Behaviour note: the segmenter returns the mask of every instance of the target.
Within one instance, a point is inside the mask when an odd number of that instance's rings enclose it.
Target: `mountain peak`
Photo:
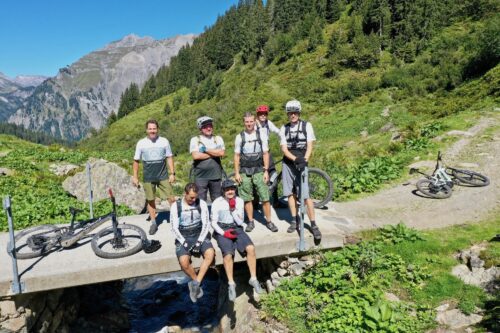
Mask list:
[[[149,36],[141,37],[137,35],[132,33],[132,34],[127,35],[120,40],[112,42],[108,44],[104,47],[104,50],[106,50],[123,47],[131,47],[139,45],[145,45],[150,44],[155,41],[154,40],[153,38]]]

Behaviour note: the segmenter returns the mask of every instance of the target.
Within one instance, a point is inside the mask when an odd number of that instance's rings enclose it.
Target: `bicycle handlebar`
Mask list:
[[[110,198],[113,198],[114,197],[113,192],[111,188],[109,188],[108,191]]]

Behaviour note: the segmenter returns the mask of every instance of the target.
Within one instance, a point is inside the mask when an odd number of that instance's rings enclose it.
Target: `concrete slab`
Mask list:
[[[167,212],[162,212],[158,220],[166,219],[159,227],[158,233],[148,238],[160,240],[163,247],[155,253],[147,254],[142,251],[134,255],[118,259],[103,259],[95,255],[88,243],[89,239],[81,241],[82,245],[76,248],[62,250],[40,258],[18,261],[19,272],[25,288],[24,293],[28,293],[129,278],[171,272],[180,270],[175,253],[174,238],[170,228]],[[276,233],[272,233],[262,224],[257,223],[256,228],[249,234],[256,247],[257,257],[261,258],[292,254],[297,252],[298,235],[296,233],[288,234],[286,230],[288,226],[287,220],[289,217],[287,209],[279,209],[276,213],[273,209],[273,220],[280,230]],[[329,215],[327,210],[317,210],[317,222],[323,234],[322,242],[316,247],[326,249],[343,247],[348,221]],[[11,258],[7,253],[8,234],[3,232],[0,236],[0,297],[14,294],[11,290],[12,274]],[[147,232],[150,224],[146,220],[146,215],[121,217],[118,221],[138,225]],[[312,235],[306,231],[306,241],[307,249],[314,248]],[[213,242],[216,252],[216,264],[222,264],[222,256],[214,240]],[[264,221],[261,215],[256,214],[256,220]],[[193,263],[197,267],[201,261],[196,258]],[[237,255],[235,261],[245,260]]]

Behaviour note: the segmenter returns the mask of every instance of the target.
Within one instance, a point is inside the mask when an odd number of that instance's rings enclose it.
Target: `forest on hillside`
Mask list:
[[[298,45],[306,52],[314,52],[319,45],[327,45],[326,58],[322,64],[324,77],[333,78],[343,69],[367,70],[378,65],[382,57],[389,57],[396,68],[384,75],[382,86],[409,89],[415,92],[431,92],[442,89],[451,90],[466,80],[480,76],[500,61],[500,28],[499,3],[494,0],[439,1],[431,0],[270,0],[265,3],[261,0],[243,0],[231,8],[189,46],[184,47],[168,66],[163,67],[147,81],[141,90],[134,82],[122,95],[118,113],[110,119],[110,123],[155,100],[185,87],[190,89],[189,102],[194,103],[218,96],[223,72],[231,68],[238,55],[243,64],[254,64],[263,59],[266,64],[281,63],[293,57],[292,49]],[[446,27],[462,21],[465,25],[481,19],[484,23],[467,38],[460,39],[450,38],[442,41],[443,45],[431,45],[432,38]],[[326,26],[335,22],[339,23],[325,37],[323,31]],[[339,102],[357,95],[348,93],[333,100]],[[178,108],[174,105],[165,105],[166,111]],[[428,49],[430,54],[423,58],[419,59]],[[416,65],[403,68],[404,63]]]

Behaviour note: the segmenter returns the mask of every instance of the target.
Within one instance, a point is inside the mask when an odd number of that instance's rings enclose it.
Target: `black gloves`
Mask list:
[[[294,163],[298,170],[301,171],[305,169],[306,166],[307,168],[307,162],[304,157],[298,156],[300,157],[296,157],[296,160],[295,158]]]
[[[188,250],[194,255],[199,255],[201,251],[201,244],[203,244],[199,241],[198,241]]]

